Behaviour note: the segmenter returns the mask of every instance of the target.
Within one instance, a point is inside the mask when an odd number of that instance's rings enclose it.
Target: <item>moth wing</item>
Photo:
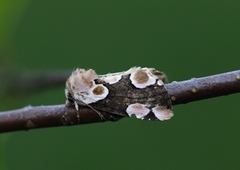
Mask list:
[[[102,100],[95,103],[90,104],[91,106],[97,110],[105,112],[112,114],[113,114],[125,117],[129,117],[129,115],[127,114],[125,110],[126,110],[126,106],[122,105],[117,105],[118,101],[117,103],[112,100],[111,101],[108,99],[104,99],[106,100]]]
[[[109,90],[109,94],[102,100],[89,104],[94,108],[98,110],[117,115],[126,117],[130,117],[134,113],[138,119],[147,120],[164,120],[168,119],[168,114],[170,118],[172,113],[167,113],[172,111],[172,104],[168,93],[163,84],[159,84],[157,80],[155,83],[144,88],[138,88],[134,86],[130,80],[130,75],[122,75],[121,79],[114,83],[110,84],[100,79],[96,79],[95,82],[97,84],[103,84]],[[155,70],[151,70],[151,73],[158,77],[159,80],[161,76],[164,76],[160,79],[166,81],[164,74],[160,72]],[[128,112],[129,107],[132,108]],[[163,118],[161,117],[163,114]]]

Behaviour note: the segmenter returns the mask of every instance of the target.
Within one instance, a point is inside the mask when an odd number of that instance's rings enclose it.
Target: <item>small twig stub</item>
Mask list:
[[[79,69],[75,70],[67,80],[65,94],[67,98],[66,105],[74,105],[78,111],[80,105],[85,105],[93,109],[101,116],[101,112],[104,112],[120,116],[127,117],[134,115],[139,119],[146,120],[168,120],[173,116],[172,105],[169,94],[165,88],[164,83],[168,80],[165,74],[152,68],[147,68],[133,67],[127,71],[102,75],[97,75],[94,70],[90,69],[89,70]]]

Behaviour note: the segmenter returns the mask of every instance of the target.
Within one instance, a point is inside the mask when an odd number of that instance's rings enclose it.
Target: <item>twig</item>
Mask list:
[[[82,107],[79,111],[79,113],[77,113],[74,107],[65,107],[65,105],[58,105],[54,106],[41,106],[33,107],[29,106],[22,109],[4,112],[0,112],[0,132],[7,132],[21,130],[27,130],[35,128],[39,128],[70,125],[85,124],[98,122],[113,121],[119,120],[121,118],[114,115],[103,113],[105,119],[101,119],[95,112],[87,107]],[[240,92],[240,70],[221,74],[200,78],[193,78],[189,80],[178,82],[173,82],[165,85],[168,92],[171,98],[173,105],[182,104],[194,101],[236,93]],[[80,121],[78,121],[77,114],[80,114]]]
[[[173,105],[182,104],[199,100],[211,98],[240,92],[240,70],[229,72],[205,77],[199,78],[193,78],[189,80],[177,82],[175,81],[169,84],[166,84],[166,87],[169,94],[170,94]]]
[[[10,111],[0,112],[0,132],[6,132],[22,130],[27,130],[36,128],[40,128],[60,126],[67,126],[79,124],[86,124],[98,122],[113,121],[118,120],[110,115],[105,113],[102,113],[105,119],[101,119],[94,111],[86,107],[82,107],[77,113],[75,107],[71,106],[66,108],[65,105],[54,105],[52,106],[35,106],[37,107],[28,106],[24,108]],[[80,121],[78,121],[77,114],[81,115],[80,116]]]

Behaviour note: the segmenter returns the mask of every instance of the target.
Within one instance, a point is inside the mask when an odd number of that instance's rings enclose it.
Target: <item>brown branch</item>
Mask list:
[[[35,128],[39,128],[61,126],[83,124],[93,123],[97,122],[114,121],[118,120],[122,117],[117,117],[114,115],[103,113],[104,120],[99,117],[99,115],[89,108],[83,107],[80,110],[78,114],[74,107],[65,107],[65,105],[57,105],[55,106],[50,106],[26,107],[22,109],[4,112],[0,112],[0,132],[7,132],[21,130],[27,130]],[[194,101],[236,93],[240,92],[240,70],[221,74],[200,78],[193,78],[189,80],[178,82],[173,82],[165,85],[167,90],[171,97],[173,105],[182,104]],[[81,115],[79,120],[77,114]]]
[[[38,106],[36,107],[28,106],[24,108],[10,111],[0,112],[0,132],[7,132],[21,130],[27,130],[36,128],[40,128],[60,126],[66,126],[80,124],[86,124],[98,122],[114,121],[118,119],[106,113],[102,113],[105,119],[101,119],[98,114],[97,114],[92,110],[86,107],[81,107],[78,113],[76,111],[75,107],[71,106],[66,108],[65,105],[54,105],[52,106]],[[80,117],[78,120],[77,113]]]
[[[199,100],[211,98],[240,92],[240,70],[236,70],[238,71],[234,71],[205,77],[199,78],[193,78],[189,80],[177,82],[175,81],[169,84],[166,84],[166,87],[169,94],[170,94],[173,105],[182,104]]]

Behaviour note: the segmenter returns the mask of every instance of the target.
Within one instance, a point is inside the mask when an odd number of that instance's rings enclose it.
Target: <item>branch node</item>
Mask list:
[[[197,89],[196,88],[192,88],[191,91],[193,93],[197,93]]]
[[[240,74],[237,74],[236,78],[239,82],[240,78]]]

